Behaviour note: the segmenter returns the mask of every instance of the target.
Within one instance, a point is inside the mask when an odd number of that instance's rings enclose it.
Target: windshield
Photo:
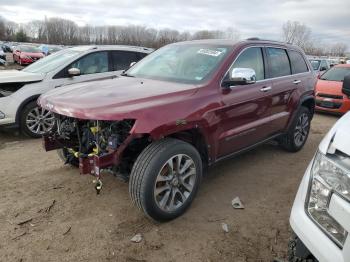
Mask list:
[[[31,46],[19,46],[18,49],[23,52],[37,53],[41,53],[41,50],[39,48]]]
[[[319,66],[321,62],[321,60],[310,60],[311,65],[313,69],[314,70],[318,70],[319,68]]]
[[[186,83],[199,83],[203,81],[211,75],[227,55],[229,50],[232,47],[226,46],[195,44],[172,44],[164,47],[154,52],[146,57],[126,72],[127,76],[141,77],[155,79]]]
[[[82,51],[70,50],[62,50],[35,62],[24,69],[21,71],[32,73],[47,73],[67,63],[71,62],[71,60],[78,56],[81,52]]]
[[[52,52],[56,52],[62,50],[62,48],[60,47],[49,47],[49,51]]]
[[[324,73],[321,78],[322,80],[335,81],[343,81],[345,76],[349,74],[350,74],[350,67],[333,67]]]

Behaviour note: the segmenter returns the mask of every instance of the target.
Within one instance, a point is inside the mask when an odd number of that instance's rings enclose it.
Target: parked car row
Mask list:
[[[13,61],[21,65],[27,65],[32,63],[44,57],[44,55],[39,48],[33,46],[23,45],[18,45],[13,52]]]
[[[94,80],[99,80],[117,77],[121,72],[129,67],[130,63],[138,61],[152,51],[152,49],[138,47],[116,46],[83,46],[63,50],[39,60],[20,71],[14,70],[0,71],[0,126],[15,126],[20,127],[23,133],[33,137],[38,137],[48,132],[53,128],[55,123],[52,114],[43,109],[38,107],[36,100],[40,95],[50,90],[66,85],[70,85],[75,83],[88,82]],[[15,59],[23,62],[26,56],[34,57],[33,49],[21,48],[22,51],[17,55]]]

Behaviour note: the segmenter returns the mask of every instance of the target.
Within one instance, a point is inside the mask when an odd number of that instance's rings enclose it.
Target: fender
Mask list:
[[[201,121],[196,121],[188,122],[184,119],[180,119],[175,122],[169,123],[156,128],[149,133],[150,138],[155,141],[163,138],[169,136],[175,135],[177,134],[195,130],[197,132],[202,136],[203,143],[201,143],[203,147],[202,148],[206,150],[208,161],[211,161],[214,157],[215,152],[214,151],[214,146],[209,146],[213,144],[212,137],[208,134],[207,130],[204,126],[209,125],[205,122]]]

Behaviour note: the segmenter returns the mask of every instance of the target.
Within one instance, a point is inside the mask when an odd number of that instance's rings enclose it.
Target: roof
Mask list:
[[[350,64],[336,64],[338,65],[334,65],[334,67],[344,67],[342,68],[347,67],[345,68],[350,68]]]
[[[196,40],[186,41],[174,43],[175,44],[193,44],[214,45],[219,45],[234,46],[240,44],[254,44],[258,43],[263,44],[270,44],[283,46],[287,48],[291,48],[292,47],[297,49],[301,49],[300,48],[294,45],[292,45],[288,43],[272,40],[267,40],[256,38],[250,38],[248,39],[239,41],[228,39],[208,39]]]
[[[70,48],[70,49],[79,51],[98,50],[117,50],[130,51],[134,51],[146,53],[150,53],[154,51],[154,49],[145,47],[134,46],[120,45],[87,45],[83,46],[75,46]]]

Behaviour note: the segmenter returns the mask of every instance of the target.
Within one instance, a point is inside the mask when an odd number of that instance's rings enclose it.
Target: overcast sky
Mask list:
[[[59,17],[73,20],[79,25],[89,24],[94,25],[123,25],[134,24],[157,28],[170,28],[182,31],[186,30],[191,32],[204,29],[223,30],[228,27],[232,27],[238,30],[243,38],[255,36],[263,38],[280,39],[282,24],[288,20],[303,22],[312,29],[313,39],[326,43],[343,42],[350,46],[350,0],[224,0],[155,0],[151,1],[141,0],[55,0],[0,0],[0,15],[9,20],[24,23],[34,19],[44,19],[44,17]]]

